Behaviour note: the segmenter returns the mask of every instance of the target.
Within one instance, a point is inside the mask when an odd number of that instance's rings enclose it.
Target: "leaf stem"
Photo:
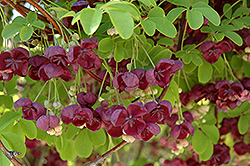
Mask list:
[[[238,3],[243,0],[239,0],[237,1],[231,6],[222,14],[220,18],[221,18],[231,9]]]
[[[233,78],[235,82],[236,81],[239,82],[239,81],[235,76],[232,71],[232,69],[228,61],[227,60],[225,53],[223,53],[223,57],[226,64],[228,68],[230,74]]]
[[[33,102],[35,102],[38,98],[45,87],[47,85],[48,81],[47,80],[37,95]]]

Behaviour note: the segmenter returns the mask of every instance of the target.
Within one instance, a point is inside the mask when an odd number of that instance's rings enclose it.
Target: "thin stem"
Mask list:
[[[238,3],[243,0],[239,0],[237,1],[231,6],[222,14],[220,18],[221,18],[231,9]]]
[[[170,83],[173,77],[173,74],[170,78],[169,83],[162,91],[160,95],[156,100],[158,102],[160,102],[162,100],[166,93],[170,85]]]
[[[183,50],[184,41],[185,35],[187,28],[187,20],[185,26],[184,31],[182,36],[181,45],[181,50]]]
[[[135,38],[136,40],[142,48],[146,54],[149,60],[153,67],[154,69],[155,67],[155,66],[150,56],[147,52],[146,50],[140,42]],[[140,37],[136,34],[134,33],[137,38],[140,39]]]
[[[183,71],[183,75],[186,83],[189,91],[191,90],[191,88],[187,79],[187,77],[185,71]]]
[[[116,152],[123,147],[123,146],[127,144],[127,143],[126,141],[122,141],[122,142],[107,152],[103,155],[99,157],[90,163],[85,166],[93,166],[98,164],[99,163],[103,162],[104,160],[115,152]]]
[[[228,69],[230,73],[231,77],[232,76],[234,80],[235,81],[239,82],[239,80],[235,77],[233,71],[232,73],[232,69],[228,61],[227,60],[225,53],[223,53],[223,57],[225,62],[228,67]]]
[[[5,2],[18,12],[24,17],[26,18],[27,14],[13,3],[11,0],[2,0]]]
[[[65,90],[66,91],[69,98],[71,102],[72,104],[73,102],[71,98],[65,85],[61,79],[59,79],[61,82]]]
[[[17,156],[14,156],[14,153],[12,153],[6,149],[6,148],[0,139],[0,148],[1,150],[4,154],[11,162],[14,166],[22,166],[22,165],[15,157]],[[14,152],[16,151],[11,151]]]
[[[104,83],[106,79],[107,73],[108,73],[107,70],[104,76],[104,78],[101,85],[98,95],[98,100],[97,100],[95,108],[97,108],[98,102],[99,104],[99,99],[101,95]]]
[[[35,102],[38,98],[45,87],[47,85],[48,81],[47,80],[37,95],[33,102]]]

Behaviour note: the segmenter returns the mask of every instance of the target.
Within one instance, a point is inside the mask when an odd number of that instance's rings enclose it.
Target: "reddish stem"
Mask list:
[[[15,157],[15,155],[14,157],[12,153],[10,153],[10,150],[9,152],[3,144],[1,140],[0,141],[0,148],[1,150],[5,155],[11,162],[14,166],[22,166],[22,165]]]
[[[107,152],[103,155],[99,157],[90,163],[85,166],[93,166],[104,161],[104,160],[115,152],[122,148],[123,146],[127,144],[127,143],[126,141],[122,141],[122,142]]]
[[[90,71],[86,70],[83,70],[87,73],[93,78],[99,82],[102,83],[103,80]],[[104,86],[110,86],[110,83],[105,81],[104,84]]]

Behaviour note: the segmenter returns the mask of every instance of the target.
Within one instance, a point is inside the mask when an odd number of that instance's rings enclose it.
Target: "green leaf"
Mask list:
[[[141,20],[141,22],[142,28],[143,28],[147,35],[152,36],[154,35],[156,27],[155,23],[149,20],[149,19],[147,20]]]
[[[63,143],[63,147],[60,153],[60,158],[61,156],[62,160],[72,160],[76,157],[76,153],[75,153],[73,145],[74,143],[71,139],[70,141],[65,139],[62,141],[64,141]]]
[[[7,91],[7,94],[10,95],[16,94],[20,91],[18,89],[14,88],[15,89],[11,89]]]
[[[163,17],[154,17],[149,19],[152,21],[156,24],[156,26],[157,30],[163,34],[171,38],[174,38],[176,36],[177,32],[177,31],[175,27],[170,21]]]
[[[103,129],[102,128],[94,132],[90,131],[88,131],[88,136],[90,140],[93,144],[94,145],[98,147],[104,145],[106,142],[106,135]]]
[[[195,9],[202,13],[210,22],[217,26],[219,25],[221,21],[220,18],[219,14],[210,6],[207,4],[203,2],[198,2],[193,5],[193,9]]]
[[[6,140],[12,151],[16,151],[21,153],[21,155],[19,157],[21,158],[25,156],[26,151],[26,147],[24,142],[16,135],[12,133],[1,133],[1,137],[2,136],[4,140]]]
[[[37,14],[34,12],[30,11],[27,16],[26,18],[28,23],[32,23],[31,24],[37,20]]]
[[[203,153],[199,154],[199,157],[200,161],[207,161],[208,160],[212,157],[213,153],[213,147],[214,147],[211,141],[208,140],[207,147],[205,151]]]
[[[227,5],[226,3],[223,7],[223,13],[226,13],[225,16],[226,17],[229,19],[231,18],[232,14],[232,10],[231,5],[227,3]]]
[[[11,133],[15,134],[20,137],[23,142],[25,142],[25,135],[20,126],[19,123],[17,123],[12,127],[11,132]]]
[[[232,68],[237,69],[241,69],[242,65],[243,65],[243,61],[242,58],[241,58],[237,55],[233,55],[231,61],[230,60],[232,67]]]
[[[239,46],[241,46],[243,43],[243,41],[240,35],[239,36],[236,32],[232,32],[228,31],[223,33],[225,34],[225,36],[229,38],[231,40],[236,44]]]
[[[246,7],[241,7],[237,8],[235,12],[234,12],[232,17],[234,18],[237,17],[247,14],[249,14],[250,13],[250,9]]]
[[[27,22],[25,18],[21,16],[17,16],[17,18],[16,16],[12,22],[13,23],[19,23],[26,24]]]
[[[238,29],[243,29],[244,25],[244,23],[239,19],[234,19],[233,21],[232,19],[232,24]]]
[[[85,129],[81,131],[76,138],[74,145],[76,153],[78,156],[87,158],[88,157],[91,155],[93,148],[93,146],[91,140],[89,138],[87,131],[87,129]]]
[[[225,63],[222,57],[220,56],[217,62],[216,62],[212,64],[219,73],[222,73],[223,69],[224,71]]]
[[[13,23],[6,25],[3,30],[2,33],[2,37],[6,39],[8,39],[18,32],[24,27],[22,23]]]
[[[134,22],[131,16],[126,12],[118,10],[109,10],[107,11],[110,17],[112,23],[121,37],[121,38],[126,39],[130,38],[132,35],[134,26]]]
[[[188,9],[181,7],[176,7],[178,8],[174,8],[168,12],[167,16],[166,16],[168,20],[172,23],[178,18],[180,14],[186,10]]]
[[[117,62],[121,62],[124,58],[124,56],[125,52],[123,47],[119,45],[116,45],[114,52],[114,60]]]
[[[235,26],[231,25],[225,25],[221,26],[218,30],[219,32],[230,31],[237,31],[238,30]]]
[[[8,95],[6,96],[5,97],[4,104],[6,108],[10,109],[13,108],[13,103],[14,105],[13,101],[13,97]]]
[[[74,25],[78,20],[79,22],[80,18],[81,12],[77,12],[79,13],[76,13],[71,22],[71,25]]]
[[[156,6],[156,5],[155,1],[151,0],[138,0],[147,6],[152,6],[150,5]]]
[[[187,20],[189,25],[191,29],[195,30],[199,29],[202,25],[204,21],[202,14],[197,10],[189,10],[188,8],[187,13]]]
[[[41,21],[36,21],[31,24],[32,25],[37,28],[44,29],[45,28],[45,24]]]
[[[19,113],[11,111],[9,111],[5,112],[2,116],[1,114],[0,121],[0,131],[1,131],[11,123],[20,118],[21,118],[22,115]]]
[[[2,151],[0,151],[0,165],[2,166],[6,166],[9,165],[7,166],[11,165],[11,164],[10,160],[6,157]],[[9,148],[8,144],[5,140],[1,140],[4,145],[8,150]]]
[[[36,139],[43,141],[46,140],[47,136],[48,136],[47,132],[38,128],[37,129],[37,134]]]
[[[195,53],[191,53],[192,57],[192,62],[197,66],[201,66],[203,63],[202,58],[198,55],[200,54]]]
[[[209,143],[209,141],[207,137],[198,129],[196,129],[194,133],[194,136],[192,138],[193,147],[195,152],[199,154],[200,154],[204,153],[207,148],[207,146]]]
[[[243,17],[237,18],[240,20],[246,25],[250,26],[250,17],[248,16]]]
[[[225,36],[224,33],[213,33],[215,38],[216,38],[217,41],[222,41],[223,40]]]
[[[62,10],[58,12],[57,15],[58,18],[61,19],[65,17],[74,17],[75,16],[75,12],[74,11]]]
[[[29,39],[30,39],[31,35],[32,37],[33,32],[33,28],[29,26],[25,26],[21,29],[20,34],[20,36],[21,40],[26,41]]]
[[[0,106],[2,106],[4,102],[5,98],[5,95],[0,95]]]
[[[219,139],[220,135],[219,131],[217,127],[213,125],[203,125],[201,128],[202,130],[206,135],[212,142],[213,144],[217,144]]]
[[[86,8],[82,10],[80,17],[80,21],[86,34],[90,35],[94,33],[96,31],[100,24],[102,19],[102,10],[101,10],[94,8]]]
[[[16,43],[22,40],[20,38],[20,33],[18,33],[18,34],[14,36],[14,42],[16,42]]]
[[[214,31],[211,29],[211,28],[207,26],[203,26],[201,29],[201,32],[204,33],[210,33]]]
[[[243,63],[242,68],[244,72],[246,77],[250,77],[250,72],[249,67],[250,69],[250,63],[246,61],[243,61]]]
[[[187,53],[183,55],[182,59],[185,64],[189,64],[192,60],[192,56],[189,54]]]
[[[66,127],[68,127],[66,131],[63,133],[65,136],[65,138],[69,140],[73,138],[80,130],[79,128],[71,124]]]
[[[104,38],[99,42],[98,49],[100,52],[106,53],[112,50],[114,45],[113,40],[109,37],[105,38]]]
[[[188,8],[189,8],[191,4],[190,5],[190,1],[186,0],[166,0],[169,2],[175,5],[179,5],[184,6]]]
[[[238,124],[239,133],[244,135],[247,131],[249,126],[248,119],[246,116],[242,115],[241,115],[239,119]]]
[[[28,138],[32,140],[32,139],[36,138],[37,134],[37,128],[35,124],[34,125],[33,121],[24,119],[20,119],[19,123],[23,131]]]
[[[159,17],[165,17],[165,13],[163,9],[159,7],[154,7],[153,9],[149,11],[148,18]]]
[[[200,83],[206,83],[212,78],[213,70],[212,65],[207,62],[208,61],[203,60],[203,64],[202,65],[198,67],[198,79]]]
[[[194,65],[191,61],[191,63],[184,65],[183,70],[187,73],[189,74],[190,73],[194,71],[197,67],[198,66]]]
[[[164,45],[168,45],[169,46],[174,45],[174,43],[173,39],[168,38],[164,37],[165,38],[161,38],[161,39],[157,41],[157,44]]]
[[[109,9],[114,10],[114,9],[117,10],[123,11],[129,13],[134,19],[139,20],[140,14],[140,12],[136,6],[135,6],[131,3],[124,1],[111,1],[107,3],[106,4],[104,8],[108,9],[109,11]]]
[[[152,58],[152,62],[153,60],[154,64],[157,64],[161,59],[165,58],[170,59],[172,55],[172,53],[169,49],[165,49],[163,50],[154,56]]]

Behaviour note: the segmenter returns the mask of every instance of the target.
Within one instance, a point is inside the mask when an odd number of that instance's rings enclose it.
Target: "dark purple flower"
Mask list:
[[[250,148],[249,150],[249,146],[242,141],[240,142],[235,143],[233,147],[234,147],[235,152],[239,155],[243,155],[249,152]]]
[[[82,10],[82,9],[87,7],[88,6],[88,2],[87,2],[83,0],[78,0],[80,1],[76,1],[72,6],[71,9],[77,13],[78,12]]]
[[[94,110],[93,113],[93,119],[86,123],[87,128],[90,130],[94,132],[100,129],[102,124],[102,121],[101,116],[98,111]]]
[[[194,119],[191,113],[192,112],[186,111],[182,113],[183,116],[186,121],[192,123]]]
[[[41,80],[46,81],[50,80],[52,78],[56,78],[62,75],[63,73],[64,75],[64,71],[62,67],[57,65],[53,63],[47,63],[49,64],[44,64],[40,67],[38,71],[38,75]]]
[[[134,137],[137,139],[141,140],[141,139],[145,141],[149,141],[152,137],[153,135],[157,136],[159,133],[160,135],[161,129],[157,124],[153,123],[146,123],[146,127],[145,128],[141,133],[140,135]]]
[[[56,116],[47,115],[44,115],[40,116],[37,120],[36,124],[38,128],[45,131],[49,131],[50,129],[54,128],[59,125],[60,121],[60,119]]]
[[[5,71],[3,70],[11,71],[6,69],[10,69],[12,70],[14,75],[18,75],[24,77],[27,75],[29,63],[28,65],[29,53],[26,49],[19,47],[13,49],[9,52],[4,52],[1,54],[0,55],[0,70]],[[4,76],[4,80],[9,80],[5,78],[9,78],[8,76]],[[10,72],[4,72],[7,74]]]
[[[123,126],[124,131],[126,134],[134,136],[140,134],[146,126],[146,122],[140,117],[142,116],[148,113],[147,112],[143,107],[143,105],[140,101],[140,103],[133,103],[128,106],[127,110],[123,109],[117,109],[112,113],[111,118],[111,123],[116,127]]]
[[[74,73],[76,73],[77,72],[79,68],[78,64],[84,69],[89,71],[100,68],[102,63],[102,61],[95,53],[92,49],[96,48],[98,45],[98,40],[94,37],[87,39],[83,39],[81,42],[81,46],[72,46],[69,50],[68,55],[68,59],[70,62],[73,68]]]
[[[241,103],[240,99],[239,101],[240,96],[239,96],[244,89],[244,88],[241,83],[237,82],[235,82],[231,84],[226,80],[219,80],[221,81],[217,81],[215,85],[215,88],[218,92],[218,96],[216,101],[216,105],[223,109],[225,109],[228,107],[231,109],[233,109],[240,105]]]
[[[52,46],[48,48],[47,48],[45,52],[45,56],[48,57],[51,63],[55,63],[57,66],[66,67],[69,65],[69,62],[67,58],[66,52],[64,48],[59,46]]]
[[[165,100],[163,100],[158,104],[152,101],[145,104],[145,106],[144,106],[148,113],[143,118],[145,121],[153,123],[164,124],[167,122],[167,117],[170,117],[172,114],[172,106],[170,102]]]
[[[91,107],[95,104],[97,100],[97,96],[91,92],[86,92],[88,93],[83,92],[79,92],[81,93],[78,93],[77,98],[77,102],[83,107],[85,106],[90,108]]]
[[[127,65],[127,64],[131,62],[131,58],[125,59],[123,59],[120,63],[119,61],[117,65],[117,62],[113,59],[115,58],[112,58],[108,60],[108,64],[111,68],[112,71],[115,72],[117,67],[115,66],[118,65],[118,72],[121,73],[119,72],[123,73],[128,72]]]
[[[192,137],[194,134],[194,128],[191,124],[190,122],[183,122],[183,123],[179,125],[175,125],[171,128],[170,132],[170,136],[173,138],[180,139],[185,139],[188,135],[189,133]]]
[[[149,84],[146,79],[146,71],[147,70],[138,68],[131,71],[131,72],[135,74],[138,78],[139,80],[139,88],[143,90],[144,90],[149,87]]]
[[[167,124],[170,128],[174,126],[177,120],[179,119],[177,114],[172,114],[171,117],[166,117],[166,122]]]
[[[138,88],[139,86],[139,81],[138,76],[131,72],[126,72],[124,73],[120,73],[116,74],[113,80],[113,84],[115,88],[119,89],[121,91],[125,90],[126,91],[132,91]]]
[[[49,61],[46,57],[37,55],[34,56],[30,58],[29,59],[28,61],[31,66],[29,70],[29,74],[30,78],[32,78],[34,80],[40,80],[40,76],[39,78],[38,73],[40,66],[43,66],[41,65],[45,64],[49,63]]]
[[[24,119],[31,120],[36,120],[41,116],[46,114],[46,109],[42,106],[43,105],[37,102],[32,103],[32,101],[30,99],[26,98],[22,98],[18,100],[14,103],[14,107],[16,108],[17,107],[22,107],[23,117]]]
[[[154,85],[158,84],[160,87],[164,88],[164,87],[169,85],[170,77],[171,75],[175,73],[179,70],[183,68],[184,65],[182,61],[178,60],[165,59],[161,59],[156,66],[155,69],[149,69],[146,73],[146,78],[148,82],[152,85]]]
[[[238,122],[239,118],[237,117],[235,118],[224,118],[221,124],[221,128],[219,129],[220,135],[225,135],[230,132],[231,132],[232,137],[234,140],[239,139],[244,135],[242,135],[240,134],[238,128]]]
[[[250,90],[250,78],[248,77],[247,77],[243,78],[243,80],[241,82],[244,88],[248,90],[249,92]]]
[[[0,70],[0,82],[2,80],[6,82],[10,81],[13,77],[13,73],[14,73],[12,69],[8,68],[10,69]]]
[[[229,163],[230,159],[230,153],[229,155],[230,149],[230,148],[224,144],[221,145],[220,144],[214,145],[214,152],[211,158],[207,161],[201,164],[210,165],[220,165]]]
[[[187,166],[187,163],[185,161],[178,158],[175,158],[175,159],[171,161],[169,160],[165,160],[164,162],[164,166]]]
[[[84,125],[84,124],[89,122],[93,119],[93,115],[92,111],[88,108],[82,108],[78,105],[76,104],[72,104],[74,105],[70,105],[64,108],[61,114],[61,118],[64,123],[68,125],[69,124],[71,123],[75,125],[76,126],[80,126]]]

